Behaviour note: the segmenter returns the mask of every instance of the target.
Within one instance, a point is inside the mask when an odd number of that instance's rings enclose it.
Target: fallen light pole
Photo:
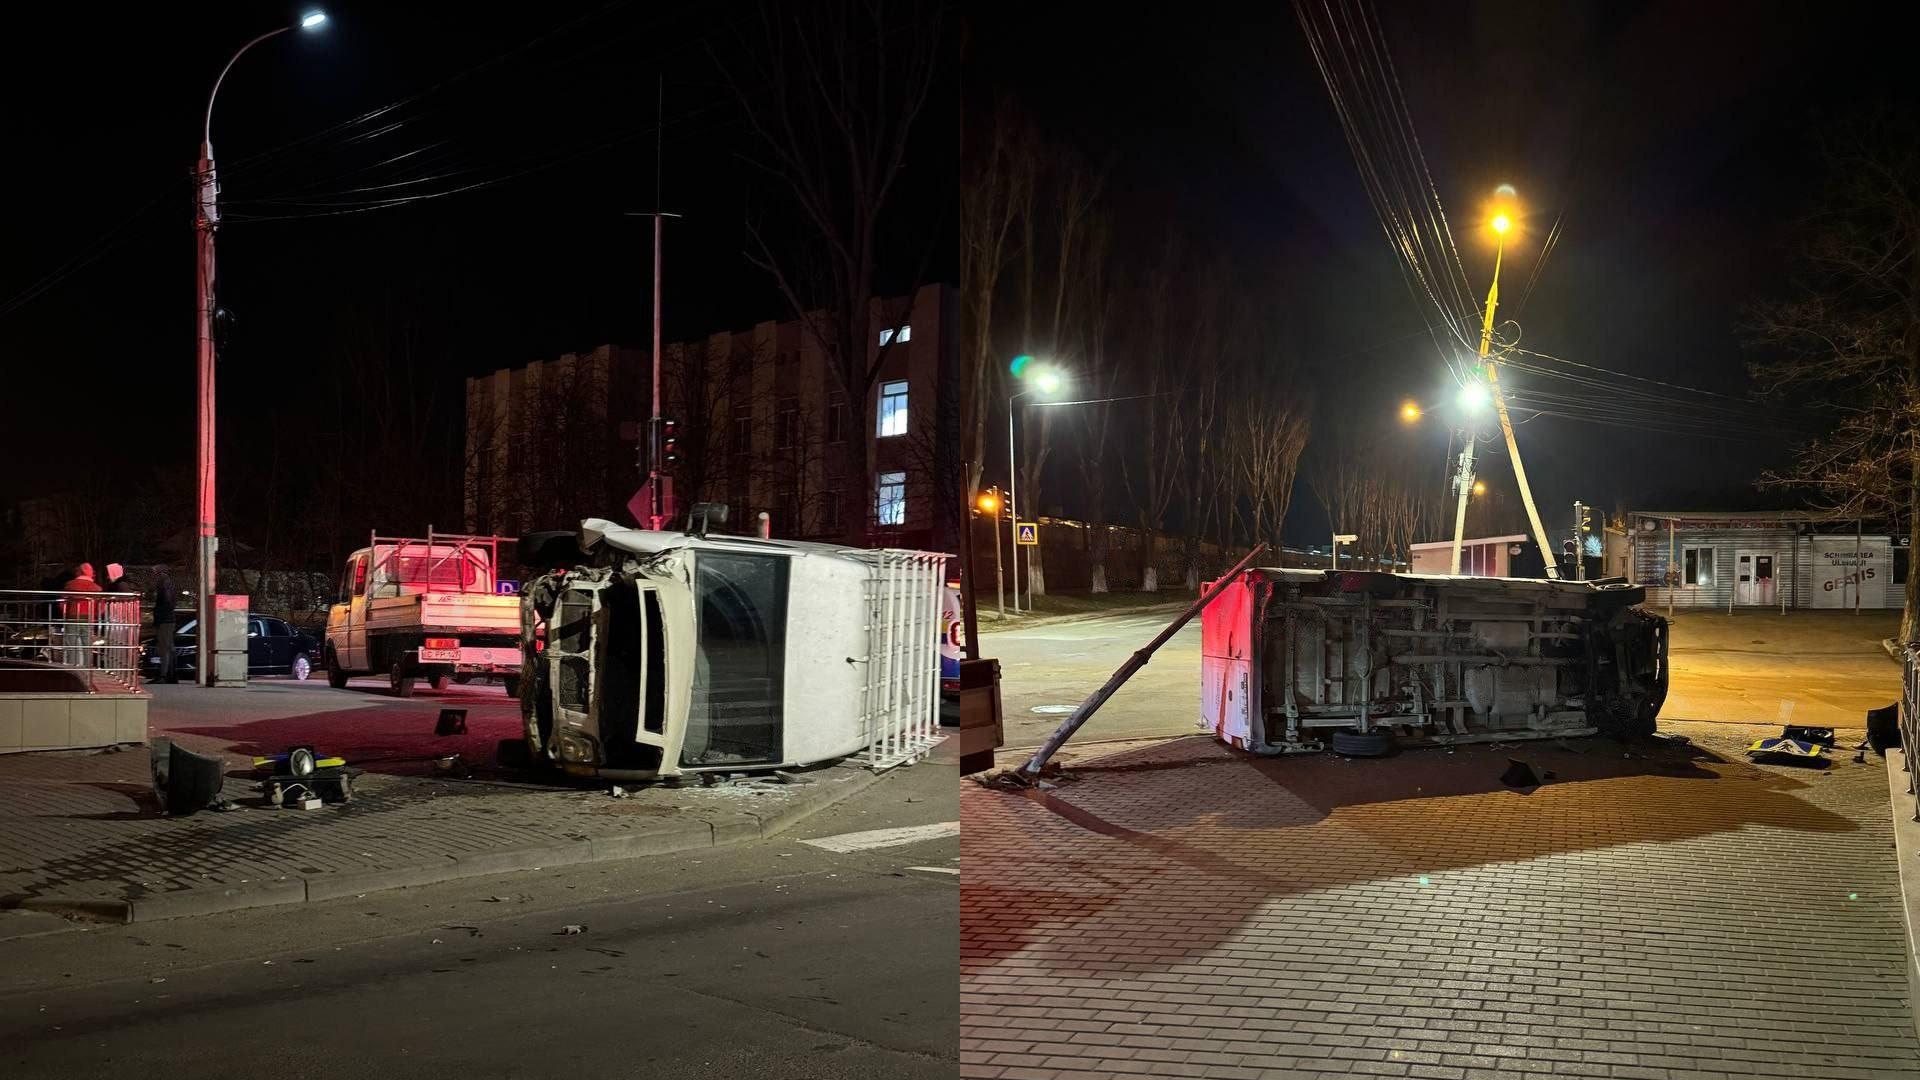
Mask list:
[[[1260,542],[1237,564],[1220,578],[1181,615],[1145,646],[1131,654],[1102,687],[1085,699],[1047,739],[1024,765],[1001,775],[998,779],[1020,785],[1030,784],[1038,778],[1047,761],[1133,674],[1146,665],[1153,653],[1227,588],[1268,546]]]

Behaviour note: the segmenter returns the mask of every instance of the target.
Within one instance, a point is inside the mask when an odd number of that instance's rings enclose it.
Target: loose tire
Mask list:
[[[326,652],[327,680],[330,687],[336,689],[345,689],[348,683],[348,674],[342,667],[334,649],[330,645]]]
[[[392,691],[397,698],[409,698],[413,695],[415,683],[415,677],[406,671],[404,661],[396,661],[390,673],[390,683]]]
[[[1395,746],[1393,733],[1384,729],[1377,729],[1364,733],[1353,731],[1335,731],[1331,738],[1331,749],[1337,754],[1350,757],[1380,757],[1391,753]]]

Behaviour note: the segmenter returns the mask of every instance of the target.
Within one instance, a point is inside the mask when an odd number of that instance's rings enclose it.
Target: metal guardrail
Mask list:
[[[1908,645],[1903,648],[1903,688],[1898,720],[1902,761],[1908,777],[1908,794],[1915,799],[1914,821],[1920,821],[1920,774],[1914,771],[1913,753],[1920,749],[1920,723],[1916,723],[1916,704],[1920,704],[1920,646]]]
[[[139,596],[125,593],[0,590],[0,692],[27,690],[69,690],[77,692],[123,692],[139,689],[141,616]]]

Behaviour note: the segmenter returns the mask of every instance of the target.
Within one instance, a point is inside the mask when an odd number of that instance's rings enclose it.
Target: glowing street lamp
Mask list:
[[[1475,480],[1472,486],[1472,493],[1476,496],[1482,496],[1486,494],[1487,488],[1485,482],[1481,480]]]
[[[198,405],[197,464],[197,613],[202,645],[196,668],[196,683],[202,687],[214,685],[213,636],[217,538],[216,417],[216,361],[213,328],[215,305],[215,234],[218,224],[218,188],[210,136],[214,105],[223,81],[238,59],[255,45],[296,28],[312,31],[328,21],[323,11],[310,10],[295,24],[283,25],[253,38],[233,54],[217,77],[209,97],[203,121],[203,137],[196,174],[197,184],[195,227],[197,233],[196,260]]]
[[[1462,408],[1470,412],[1478,412],[1485,409],[1491,401],[1488,385],[1483,381],[1474,378],[1462,385],[1457,399]]]
[[[1400,417],[1402,421],[1409,424],[1418,422],[1423,415],[1421,407],[1415,401],[1409,400],[1402,404],[1400,411]]]
[[[1019,611],[1019,559],[1017,497],[1017,455],[1014,433],[1014,404],[1017,399],[1036,393],[1049,397],[1056,393],[1065,385],[1065,378],[1058,368],[1043,364],[1031,355],[1024,354],[1014,358],[1009,365],[1010,374],[1017,380],[1030,382],[1028,388],[1010,393],[1008,400],[1009,473],[1008,506],[1009,528],[1013,530],[1013,544],[1011,554],[1015,611]]]
[[[994,555],[997,603],[1000,618],[1004,621],[1005,613],[1005,599],[1004,576],[1002,569],[1000,535],[998,527],[998,515],[1002,502],[996,489],[990,488],[980,492],[976,500],[977,510],[993,519],[994,525],[990,530],[994,539]]]

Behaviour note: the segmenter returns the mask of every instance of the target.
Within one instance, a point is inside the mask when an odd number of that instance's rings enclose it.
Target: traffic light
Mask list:
[[[660,461],[662,470],[676,463],[679,459],[677,440],[677,426],[675,420],[663,418],[660,422]]]

